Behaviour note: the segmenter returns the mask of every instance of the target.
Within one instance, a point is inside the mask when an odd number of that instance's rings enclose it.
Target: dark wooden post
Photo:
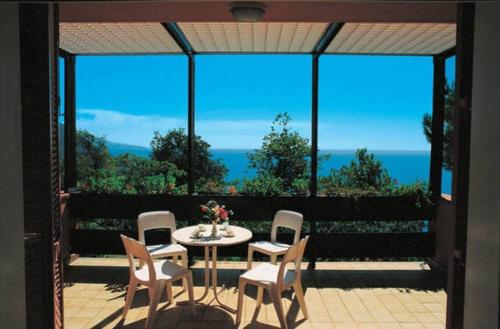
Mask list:
[[[195,192],[195,150],[195,145],[194,141],[195,137],[195,59],[193,54],[189,54],[188,57],[188,151],[188,179],[189,211],[189,220],[190,224],[194,224],[193,204],[192,197]]]
[[[458,6],[456,54],[456,78],[455,107],[453,115],[453,164],[452,201],[455,217],[455,228],[454,253],[448,268],[448,288],[446,329],[463,329],[464,300],[465,284],[466,250],[468,210],[469,176],[470,146],[471,112],[472,82],[473,57],[474,25],[475,5],[471,3],[460,3]]]
[[[58,61],[57,57],[58,45],[58,18],[57,5],[47,4],[19,4],[21,75],[23,158],[23,174],[25,237],[26,309],[28,328],[37,328],[41,326],[49,328],[63,328],[62,270],[60,214],[59,165],[58,148]]]
[[[69,188],[76,187],[77,181],[76,141],[76,74],[76,56],[72,54],[65,54],[64,59],[64,89],[65,93],[64,114],[64,150],[65,182],[64,187],[67,192]]]
[[[311,130],[311,167],[310,190],[310,197],[312,201],[317,197],[318,173],[318,109],[319,95],[318,91],[319,83],[319,54],[312,54],[312,108],[311,115],[312,119]],[[316,241],[316,218],[309,218],[310,223],[311,247],[311,269],[315,268],[317,257],[317,245],[318,241]]]
[[[434,205],[435,206],[441,195],[442,175],[443,153],[443,130],[444,126],[445,88],[445,57],[437,55],[433,59],[434,68],[433,79],[433,100],[432,123],[432,132],[430,169],[429,188]],[[435,217],[435,212],[432,213]]]

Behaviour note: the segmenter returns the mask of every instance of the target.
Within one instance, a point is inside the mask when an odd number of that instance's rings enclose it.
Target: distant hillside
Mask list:
[[[145,147],[125,144],[108,141],[107,140],[106,145],[108,147],[109,153],[113,156],[115,156],[126,153],[130,153],[134,155],[142,157],[147,158],[150,156],[150,149]]]
[[[110,141],[106,141],[106,145],[109,151],[112,156],[116,156],[121,154],[130,153],[134,155],[146,158],[150,157],[150,149],[145,147],[114,142]],[[60,156],[62,160],[64,146],[64,125],[59,122],[59,140]]]

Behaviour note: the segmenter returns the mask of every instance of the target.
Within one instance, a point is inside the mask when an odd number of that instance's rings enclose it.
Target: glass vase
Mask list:
[[[212,227],[211,236],[214,237],[217,235],[217,221],[212,221]]]

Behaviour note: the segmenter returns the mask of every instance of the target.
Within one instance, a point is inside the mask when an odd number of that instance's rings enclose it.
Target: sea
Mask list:
[[[428,182],[429,177],[430,159],[430,152],[426,151],[369,151],[374,154],[377,159],[381,161],[391,176],[396,180],[398,184],[409,184],[418,181]],[[211,149],[213,159],[217,159],[224,163],[228,169],[228,173],[226,177],[226,181],[255,176],[255,171],[248,168],[248,159],[247,154],[253,150],[250,149]],[[319,176],[328,175],[331,169],[338,169],[343,166],[349,164],[355,157],[355,150],[320,150],[319,155],[329,154],[331,158],[322,162],[318,171]],[[114,143],[109,143],[108,147],[110,154],[114,156],[125,153],[131,153],[138,156],[145,157],[150,157],[150,150],[147,148]],[[442,193],[451,194],[451,172],[443,169],[442,178]]]

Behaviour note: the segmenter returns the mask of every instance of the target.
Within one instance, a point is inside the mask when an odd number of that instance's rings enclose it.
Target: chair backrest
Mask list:
[[[134,260],[136,259],[142,261],[147,264],[149,272],[149,278],[156,278],[156,275],[152,259],[144,244],[134,239],[121,234],[120,236],[124,245],[129,263],[130,276],[131,275],[135,276],[135,270],[136,272],[135,264]]]
[[[297,212],[286,210],[281,210],[276,213],[272,224],[271,235],[271,241],[276,243],[277,231],[277,227],[283,227],[295,230],[295,233],[293,242],[294,244],[298,242],[300,238],[301,231],[303,220],[303,215]]]
[[[277,281],[280,286],[284,283],[284,278],[287,268],[288,263],[294,262],[294,266],[295,276],[294,280],[300,280],[301,274],[301,265],[303,256],[309,237],[310,236],[306,236],[298,242],[291,246],[287,252],[283,257],[279,269]]]
[[[176,225],[175,216],[172,212],[168,211],[155,211],[142,213],[138,216],[138,233],[139,241],[146,245],[145,238],[145,231],[153,229],[164,228],[170,229],[171,235],[176,229]],[[176,243],[172,237],[172,243]]]

